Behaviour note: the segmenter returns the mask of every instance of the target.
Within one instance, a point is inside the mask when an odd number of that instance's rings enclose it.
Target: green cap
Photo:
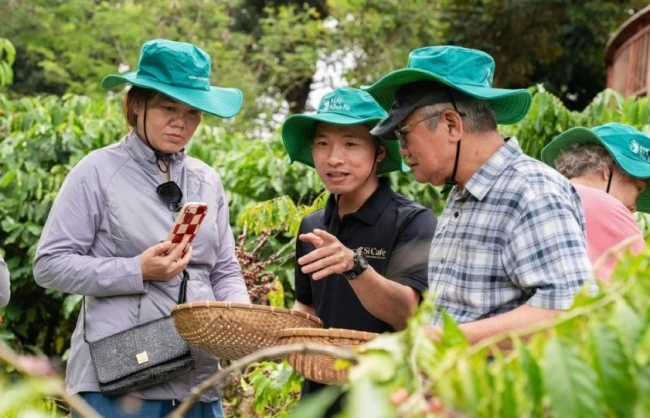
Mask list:
[[[592,128],[576,127],[567,130],[556,137],[542,149],[541,154],[542,161],[554,168],[556,159],[562,150],[573,144],[596,144],[604,146],[621,169],[631,177],[644,180],[650,178],[650,137],[630,125],[613,122]],[[641,212],[650,213],[650,188],[646,188],[637,198],[637,210]]]
[[[110,89],[128,83],[140,87],[155,90],[177,101],[207,113],[224,118],[229,118],[238,113],[242,106],[242,92],[235,88],[214,87],[210,85],[211,63],[209,55],[199,48],[191,44],[160,39],[156,39],[147,42],[142,46],[141,53],[136,71],[120,75],[115,74],[106,76],[102,82],[103,89]]]
[[[491,56],[482,51],[454,46],[430,46],[413,50],[409,56],[407,68],[400,69],[387,74],[371,86],[361,87],[366,90],[386,109],[391,109],[396,91],[401,87],[407,84],[422,81],[431,81],[443,84],[474,98],[487,101],[494,112],[499,124],[510,124],[518,122],[525,117],[532,103],[532,96],[529,90],[523,89],[501,89],[492,87],[495,65]]]
[[[298,161],[314,168],[312,145],[317,123],[324,123],[347,126],[365,124],[370,130],[381,120],[386,117],[386,113],[369,94],[359,89],[344,87],[335,90],[323,96],[320,102],[316,113],[310,114],[293,115],[286,119],[282,127],[282,138],[290,158],[290,163]],[[395,141],[389,141],[379,138],[380,143],[385,147],[387,154],[385,159],[378,163],[377,173],[381,174],[397,170],[404,172],[410,171],[409,167],[404,164],[399,148],[399,143]]]

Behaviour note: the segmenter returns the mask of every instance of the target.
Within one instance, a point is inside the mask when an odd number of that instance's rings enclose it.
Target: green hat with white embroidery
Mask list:
[[[474,98],[487,101],[494,113],[499,124],[513,124],[524,118],[532,104],[532,94],[526,89],[505,89],[492,87],[495,65],[493,58],[483,51],[455,46],[442,45],[444,46],[429,46],[413,50],[409,55],[407,67],[391,72],[372,85],[361,87],[372,95],[384,109],[390,110],[389,116],[377,126],[373,133],[379,136],[389,136],[394,139],[393,130],[414,110],[413,105],[423,106],[420,96],[425,95],[436,86],[446,87]],[[431,87],[420,90],[419,95],[407,94],[400,94],[401,89],[418,82],[428,82]]]
[[[106,76],[102,82],[102,87],[107,90],[127,83],[132,85],[157,91],[172,99],[207,113],[224,118],[229,118],[238,113],[242,106],[242,92],[235,88],[216,87],[210,85],[211,68],[211,60],[208,54],[201,49],[192,44],[161,39],[157,39],[146,42],[142,47],[137,70],[122,75],[114,74]]]
[[[554,168],[556,159],[562,150],[573,144],[595,144],[602,145],[609,153],[620,168],[631,177],[638,179],[650,179],[650,137],[630,125],[614,122],[592,128],[580,127],[575,127],[567,130],[556,137],[542,149],[541,156],[542,161]],[[650,188],[646,188],[637,198],[637,210],[646,213],[650,213]]]
[[[312,143],[316,129],[318,123],[349,126],[362,124],[371,129],[386,116],[386,111],[366,92],[353,88],[346,87],[336,89],[322,97],[316,113],[308,114],[293,115],[286,119],[282,127],[282,138],[290,158],[290,163],[298,161],[314,168]],[[405,172],[411,171],[403,162],[398,142],[378,138],[381,144],[385,147],[387,155],[377,166],[377,175],[398,170]]]

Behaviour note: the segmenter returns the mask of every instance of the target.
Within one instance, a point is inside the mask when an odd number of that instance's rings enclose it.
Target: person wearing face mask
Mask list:
[[[578,127],[572,128],[555,137],[541,152],[541,159],[569,179],[579,194],[585,209],[587,233],[587,248],[590,259],[595,267],[607,251],[624,240],[636,237],[640,238],[631,244],[631,251],[638,254],[644,247],[643,236],[631,213],[637,211],[646,213],[650,212],[650,190],[646,187],[650,174],[650,138],[632,126],[620,123],[608,123],[594,128]],[[602,265],[594,274],[608,285],[618,257],[614,253],[603,261]]]
[[[185,270],[189,273],[185,301],[227,301],[251,303],[235,252],[235,242],[229,222],[228,203],[219,174],[208,165],[186,154],[186,148],[205,113],[224,118],[235,116],[242,106],[242,94],[238,89],[210,86],[211,60],[205,52],[192,44],[158,39],[144,43],[136,72],[105,77],[101,85],[106,89],[131,84],[123,103],[123,112],[130,131],[117,143],[95,151],[83,158],[68,174],[56,198],[39,241],[34,263],[34,278],[40,286],[84,296],[84,305],[73,334],[66,376],[68,391],[79,394],[104,417],[162,417],[168,415],[199,384],[218,369],[218,360],[193,349],[195,368],[175,378],[124,395],[109,396],[101,392],[87,341],[95,341],[169,315],[178,298]],[[165,240],[181,207],[185,202],[206,202],[209,208],[191,247],[187,245],[187,238],[177,247]],[[215,387],[202,394],[200,400],[186,416],[199,418],[224,416],[219,393]]]
[[[291,115],[282,126],[282,139],[291,159],[315,168],[326,189],[330,192],[326,207],[308,215],[302,220],[296,245],[295,285],[296,299],[293,309],[316,315],[323,321],[325,328],[340,328],[377,333],[390,332],[404,329],[408,318],[412,315],[427,287],[427,255],[436,225],[435,215],[429,210],[392,190],[388,179],[379,176],[392,171],[408,171],[401,158],[398,143],[371,136],[370,131],[387,113],[363,90],[345,87],[334,90],[323,97],[315,114]],[[323,387],[320,383],[304,380],[303,395],[310,394]],[[340,408],[340,399],[328,409],[326,416],[333,416]]]

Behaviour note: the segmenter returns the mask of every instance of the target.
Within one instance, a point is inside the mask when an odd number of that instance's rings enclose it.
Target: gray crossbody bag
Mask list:
[[[168,316],[151,321],[95,341],[88,341],[86,334],[86,315],[84,298],[83,312],[84,340],[89,346],[92,361],[102,393],[108,395],[119,395],[163,383],[195,368],[195,361],[188,345],[177,332],[172,317]],[[189,274],[185,269],[179,291],[178,304],[184,303],[186,298],[186,290]]]

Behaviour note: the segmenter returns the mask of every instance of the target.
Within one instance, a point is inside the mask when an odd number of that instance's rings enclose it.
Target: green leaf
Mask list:
[[[469,346],[469,342],[457,323],[446,311],[442,310],[443,322],[443,331],[441,335],[441,338],[444,343],[449,346],[455,346],[464,347]]]
[[[481,399],[480,387],[476,373],[467,360],[463,359],[460,359],[456,364],[457,380],[459,384],[460,395],[462,396],[463,404],[470,408],[469,410],[477,410]],[[495,379],[500,377],[495,377]]]
[[[10,170],[0,178],[0,187],[5,188],[9,186],[14,180],[16,177],[16,171],[14,170]]]
[[[596,371],[600,378],[606,404],[615,417],[631,417],[635,398],[637,397],[633,379],[630,372],[630,363],[615,332],[602,325],[597,323],[591,334],[591,352],[594,357]]]
[[[527,396],[531,401],[533,408],[531,412],[531,416],[542,416],[543,414],[542,402],[543,398],[543,385],[540,367],[539,366],[529,350],[525,346],[521,346],[519,350],[521,361],[523,371],[526,377],[527,382],[523,387],[527,394]]]
[[[645,365],[647,366],[637,369],[637,374],[636,379],[638,383],[639,396],[637,397],[637,401],[635,405],[635,417],[645,417],[648,415],[648,411],[650,411],[650,365]]]
[[[71,314],[79,309],[83,297],[80,295],[67,295],[64,300],[63,304],[62,313],[65,319],[70,318]]]
[[[352,386],[346,397],[344,398],[343,402],[345,413],[343,416],[352,418],[361,417],[386,418],[394,418],[394,408],[390,402],[385,387],[374,385],[367,381],[361,381]]]
[[[501,418],[517,418],[517,405],[515,393],[516,392],[514,384],[514,375],[512,371],[507,368],[505,368],[496,382],[498,391],[497,391],[499,398],[499,403],[500,407],[498,411]]]
[[[309,395],[302,399],[296,408],[288,415],[292,418],[319,418],[324,416],[327,409],[336,399],[341,394],[342,390],[339,386],[328,386],[317,392]]]
[[[628,350],[628,353],[634,353],[637,344],[646,325],[640,315],[624,300],[618,299],[615,304],[611,320],[612,325],[618,332],[624,347]]]
[[[642,338],[637,347],[636,352],[634,357],[636,362],[639,366],[644,367],[650,364],[650,326],[645,331]]]
[[[550,397],[552,411],[554,417],[602,417],[600,406],[601,393],[596,374],[590,367],[576,352],[575,348],[564,343],[555,337],[547,344],[544,355],[543,374],[546,389]]]

